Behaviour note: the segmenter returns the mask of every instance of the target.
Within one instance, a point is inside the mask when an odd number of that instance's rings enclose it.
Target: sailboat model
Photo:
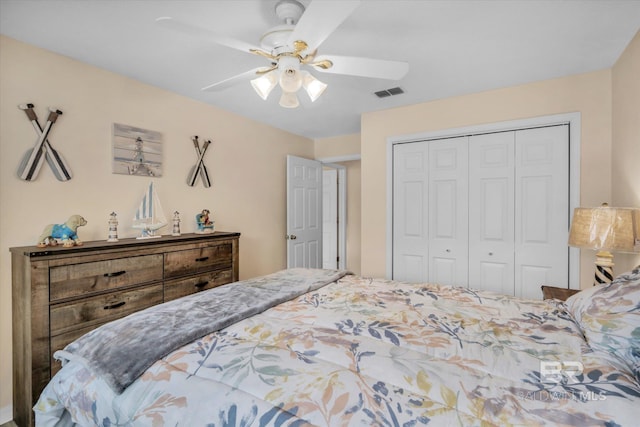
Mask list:
[[[151,182],[147,190],[144,194],[140,204],[134,216],[132,228],[141,230],[141,235],[136,239],[156,238],[161,236],[160,234],[156,234],[156,231],[163,227],[168,223],[161,206],[160,201],[152,182]]]

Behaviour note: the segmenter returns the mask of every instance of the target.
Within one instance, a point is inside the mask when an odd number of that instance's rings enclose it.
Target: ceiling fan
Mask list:
[[[319,97],[327,86],[302,67],[308,67],[319,72],[395,80],[399,80],[405,76],[408,71],[408,63],[360,57],[331,55],[317,55],[317,49],[330,35],[360,4],[362,0],[324,1],[318,0],[312,1],[306,9],[303,4],[296,0],[282,0],[275,5],[275,13],[284,23],[268,30],[260,39],[261,47],[257,47],[251,44],[167,17],[156,18],[156,22],[167,28],[195,36],[206,38],[218,44],[263,57],[271,61],[269,66],[255,68],[205,87],[203,91],[216,91],[225,89],[239,83],[249,80],[259,96],[266,100],[273,89],[279,84],[282,90],[280,105],[287,108],[295,108],[300,105],[296,93],[300,88],[304,88],[312,102]]]

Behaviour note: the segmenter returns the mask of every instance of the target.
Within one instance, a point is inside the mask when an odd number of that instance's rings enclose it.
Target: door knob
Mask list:
[[[286,239],[289,240],[293,240],[297,239],[297,236],[295,235],[286,235]]]

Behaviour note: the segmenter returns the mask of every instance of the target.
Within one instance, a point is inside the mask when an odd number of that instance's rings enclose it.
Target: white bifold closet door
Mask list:
[[[430,281],[444,284],[466,286],[468,274],[468,158],[468,136],[435,141],[421,141],[394,146],[394,209],[393,232],[394,239],[393,262],[393,279],[412,282]]]
[[[514,179],[515,173],[514,168],[515,132],[503,132],[483,135],[473,136],[469,145],[469,155],[471,159],[469,171],[470,195],[469,203],[472,208],[469,223],[469,286],[473,288],[489,290],[514,296],[515,285],[514,276],[515,244],[514,240],[515,208]]]
[[[435,141],[429,143],[429,207],[428,211],[429,221],[429,268],[428,281],[449,285],[467,286],[468,280],[468,220],[469,214],[468,191],[468,137],[462,137]]]
[[[571,215],[569,203],[569,125],[563,125],[516,132],[515,173],[515,295],[526,298],[540,299],[540,284],[555,284],[562,287],[569,283],[569,257],[568,236]]]
[[[393,179],[393,268],[392,277],[397,280],[412,282],[422,282],[428,280],[428,262],[429,239],[428,228],[429,219],[428,186],[428,145],[425,141],[416,143],[398,144],[394,146],[393,155],[393,166],[394,170]]]
[[[569,220],[569,176],[568,125],[546,127],[393,145],[393,279],[417,282],[425,281],[462,286],[531,298],[539,298],[541,283],[566,284],[568,279],[568,254],[567,239]]]

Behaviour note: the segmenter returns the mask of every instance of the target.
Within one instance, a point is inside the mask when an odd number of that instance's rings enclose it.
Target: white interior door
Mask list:
[[[333,168],[325,168],[323,171],[323,196],[322,200],[323,212],[323,225],[322,229],[323,239],[323,268],[330,269],[334,269],[338,268],[338,170]]]
[[[515,132],[502,132],[470,137],[469,143],[469,287],[493,291],[510,295],[514,294],[514,145]]]
[[[468,137],[462,137],[429,142],[429,204],[428,208],[429,226],[429,281],[447,285],[467,286],[468,278]]]
[[[515,160],[515,219],[515,295],[520,297],[538,299],[540,295],[539,288],[541,284],[553,284],[563,286],[569,282],[569,251],[567,246],[569,225],[569,175],[567,167],[569,160],[569,125],[561,125],[520,131],[516,131]]]
[[[322,164],[316,161],[288,155],[287,162],[287,268],[303,267],[308,268],[322,268]]]
[[[428,181],[429,149],[427,141],[393,145],[393,168],[394,172],[393,191],[393,248],[392,279],[413,282],[424,282],[428,280],[428,253],[429,245],[428,202],[429,198],[428,191],[429,185]]]

